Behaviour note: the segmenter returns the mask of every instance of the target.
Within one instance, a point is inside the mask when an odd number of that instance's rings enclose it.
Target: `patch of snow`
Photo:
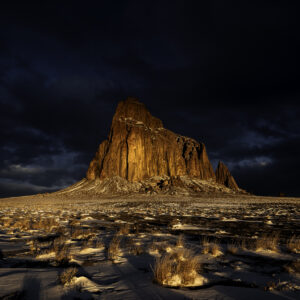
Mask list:
[[[56,258],[55,257],[55,252],[49,252],[51,253],[42,254],[37,256],[36,259],[43,260],[47,260]]]
[[[193,225],[187,224],[182,224],[178,223],[180,224],[174,224],[172,227],[172,229],[183,230],[199,230],[202,228]]]
[[[70,286],[76,287],[88,292],[95,293],[101,292],[101,290],[100,286],[86,277],[82,276],[78,277],[74,277],[71,281],[69,285]]]
[[[96,253],[102,251],[103,251],[104,247],[100,248],[86,248],[80,251],[79,253],[82,254],[91,254]]]

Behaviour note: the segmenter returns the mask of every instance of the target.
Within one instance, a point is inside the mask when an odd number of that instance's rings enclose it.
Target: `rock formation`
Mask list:
[[[199,195],[199,193],[206,195],[245,193],[246,192],[238,188],[233,178],[225,165],[220,163],[218,167],[216,176],[208,158],[204,144],[187,137],[176,134],[164,128],[162,122],[151,115],[144,105],[134,98],[129,98],[118,104],[112,123],[108,139],[102,142],[88,168],[86,178],[63,190],[56,192],[56,196],[83,197],[97,197],[103,195],[114,195],[138,193],[147,194]]]
[[[152,116],[145,106],[137,100],[132,97],[118,104],[112,123],[108,139],[101,143],[98,150],[87,171],[87,179],[89,180],[110,178],[116,176],[126,179],[130,182],[137,182],[155,176],[167,176],[171,177],[182,176],[188,176],[206,180],[211,179],[215,180],[215,175],[207,155],[205,147],[203,143],[199,143],[193,139],[176,134],[164,128],[162,122],[157,118]]]
[[[229,188],[233,190],[239,190],[238,186],[235,180],[231,174],[227,167],[224,163],[220,161],[216,170],[216,182],[224,185]]]

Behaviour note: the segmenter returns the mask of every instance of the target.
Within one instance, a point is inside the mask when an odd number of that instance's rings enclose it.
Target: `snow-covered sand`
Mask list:
[[[40,196],[0,199],[0,298],[15,299],[25,297],[31,299],[148,299],[300,299],[300,259],[299,248],[300,224],[300,199],[267,198],[248,196],[209,198],[203,198],[160,196],[139,196],[90,199],[69,199]],[[159,284],[154,275],[155,264],[163,257],[167,255],[174,260],[172,270],[176,267],[176,257],[189,251],[196,256],[199,264],[192,279],[184,281],[180,270],[169,279],[164,286]],[[74,274],[63,284],[62,273],[74,268]]]

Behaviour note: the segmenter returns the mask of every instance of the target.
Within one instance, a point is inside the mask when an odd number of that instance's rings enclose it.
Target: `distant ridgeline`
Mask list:
[[[118,104],[107,140],[102,141],[88,169],[86,178],[63,191],[69,193],[82,192],[98,194],[135,192],[144,193],[164,193],[175,194],[182,193],[187,194],[216,192],[221,193],[245,193],[245,191],[239,188],[226,166],[220,162],[215,173],[208,158],[205,145],[191,138],[179,135],[163,127],[162,121],[151,115],[143,103],[134,98],[130,98]]]

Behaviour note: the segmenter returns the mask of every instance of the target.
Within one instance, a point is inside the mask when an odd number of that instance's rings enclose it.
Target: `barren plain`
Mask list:
[[[49,194],[14,198],[0,199],[0,299],[188,299],[300,299],[300,200],[296,198],[283,198],[261,197],[247,195],[209,196],[198,197],[158,195],[140,195],[73,199]]]

